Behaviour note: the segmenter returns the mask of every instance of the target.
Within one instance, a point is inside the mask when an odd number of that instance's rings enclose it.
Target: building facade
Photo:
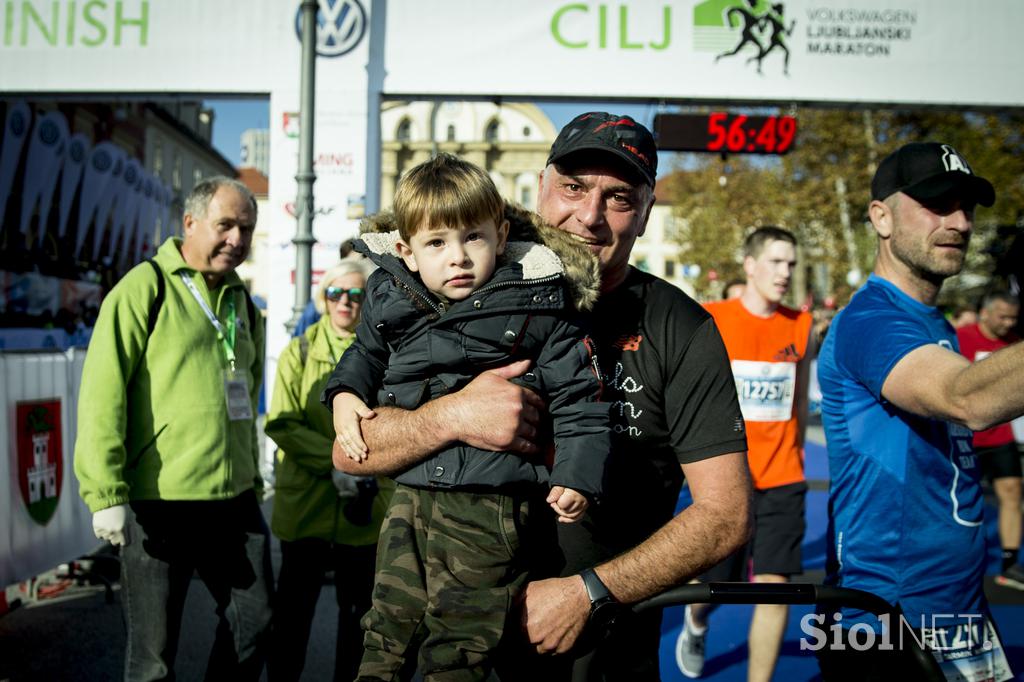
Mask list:
[[[269,175],[270,148],[269,143],[269,129],[248,129],[243,132],[240,139],[241,149],[240,159],[242,167],[251,167],[257,169],[265,176]]]
[[[548,117],[535,105],[526,103],[498,104],[487,102],[414,102],[394,101],[383,104],[381,116],[382,158],[381,207],[391,207],[397,182],[404,172],[439,152],[449,152],[479,165],[488,171],[502,196],[531,209],[535,208],[539,173],[544,166],[549,149],[557,133]]]

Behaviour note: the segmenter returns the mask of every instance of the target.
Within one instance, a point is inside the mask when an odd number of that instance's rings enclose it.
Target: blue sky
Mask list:
[[[269,124],[269,100],[265,98],[259,99],[232,99],[206,100],[206,104],[215,110],[213,145],[229,160],[236,166],[240,163],[240,137],[245,130],[253,128],[267,128]],[[552,121],[556,129],[560,128],[577,114],[589,110],[604,110],[631,116],[648,127],[652,126],[654,115],[658,110],[658,106],[616,102],[571,102],[567,103],[544,103],[539,105]],[[668,164],[662,164],[667,170]]]

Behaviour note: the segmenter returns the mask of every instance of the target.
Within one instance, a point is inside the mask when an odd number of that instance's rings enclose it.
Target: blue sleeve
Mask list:
[[[835,362],[838,368],[866,387],[876,399],[882,400],[881,389],[892,369],[905,355],[922,346],[934,343],[933,337],[921,321],[897,309],[889,307],[879,308],[861,307],[855,310],[845,310],[839,325],[833,327],[829,334],[835,333]]]
[[[318,321],[321,315],[317,311],[314,302],[310,300],[302,314],[291,337],[295,338],[302,335],[307,329]]]

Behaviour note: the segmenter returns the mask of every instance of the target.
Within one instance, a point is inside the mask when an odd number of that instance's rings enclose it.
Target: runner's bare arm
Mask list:
[[[962,424],[973,430],[981,430],[1010,420],[1024,413],[1024,343],[1017,343],[992,354],[981,361],[972,363],[959,354],[935,344],[924,345],[906,354],[890,371],[882,387],[882,397],[908,412],[926,417],[947,420]]]

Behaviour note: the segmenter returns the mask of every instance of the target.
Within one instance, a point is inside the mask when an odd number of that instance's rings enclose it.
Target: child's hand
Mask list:
[[[359,463],[368,457],[368,450],[362,438],[360,424],[361,419],[370,419],[376,416],[375,412],[367,406],[360,398],[353,394],[344,392],[336,395],[332,403],[333,423],[336,434],[336,439],[347,457]]]
[[[561,486],[553,486],[546,499],[558,516],[558,521],[562,523],[572,523],[578,521],[582,516],[589,504],[586,498],[577,491]]]

